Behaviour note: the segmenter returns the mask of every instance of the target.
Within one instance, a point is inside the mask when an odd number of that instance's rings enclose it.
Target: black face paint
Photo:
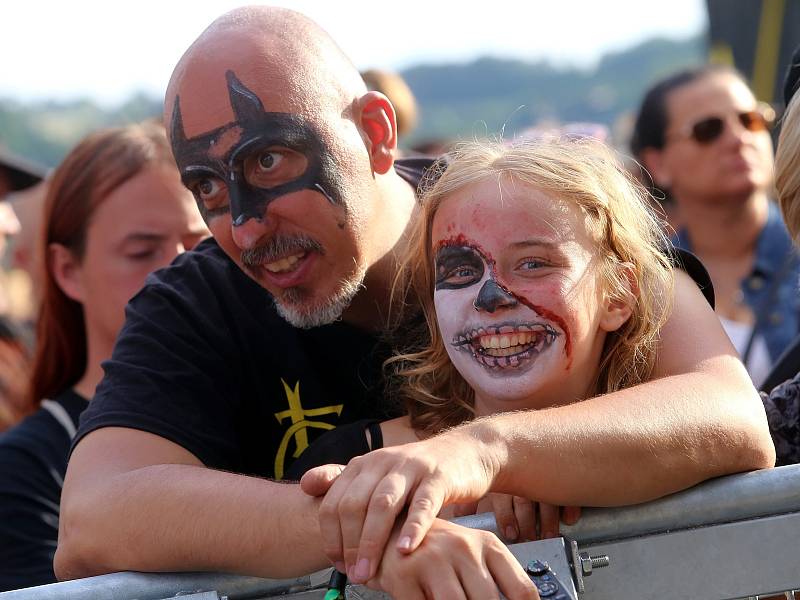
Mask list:
[[[450,289],[458,289],[468,287],[480,281],[484,273],[484,261],[478,252],[470,247],[446,245],[440,248],[435,257],[436,274],[435,289],[439,290]]]
[[[483,285],[473,305],[478,310],[484,310],[490,313],[494,313],[499,307],[513,307],[519,304],[516,298],[498,284],[495,280],[490,278]]]
[[[205,219],[230,211],[233,225],[238,227],[252,218],[261,220],[269,203],[286,194],[305,189],[318,190],[330,203],[339,204],[343,201],[341,179],[330,151],[313,125],[299,115],[266,111],[259,97],[245,86],[232,71],[226,71],[226,77],[230,101],[235,117],[234,121],[190,139],[185,136],[180,106],[180,97],[176,96],[171,123],[171,141],[173,150],[184,185],[191,189],[193,184],[206,179],[217,179],[227,186],[229,206],[208,211],[199,196],[196,200]],[[246,159],[259,156],[262,152],[275,147],[287,148],[306,158],[306,168],[299,176],[270,188],[256,186],[247,181],[243,168]],[[234,130],[240,130],[239,141],[223,155],[218,157],[213,156],[214,145],[225,139],[225,134]]]

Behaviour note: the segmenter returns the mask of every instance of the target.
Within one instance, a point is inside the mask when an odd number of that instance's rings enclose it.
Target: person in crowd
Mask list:
[[[0,437],[0,591],[55,582],[52,562],[57,540],[60,494],[70,446],[83,413],[102,375],[101,362],[110,357],[115,338],[123,322],[125,303],[140,289],[148,273],[165,266],[176,256],[208,234],[191,196],[181,184],[162,125],[152,122],[98,131],[79,142],[53,174],[45,202],[43,236],[39,241],[44,259],[43,295],[38,315],[33,373],[27,396],[29,417]]]
[[[42,181],[48,170],[35,162],[22,157],[14,153],[0,142],[0,199],[3,199],[11,192],[24,190],[33,186]]]
[[[800,93],[800,45],[796,50],[786,78],[784,90],[785,109],[776,154],[776,164],[775,185],[778,200],[787,228],[796,244],[800,239]],[[770,377],[777,384],[767,388],[762,395],[776,451],[776,465],[800,463],[800,347],[796,339],[794,345],[786,352]]]
[[[800,263],[778,209],[768,196],[773,182],[773,152],[769,128],[773,114],[772,109],[757,102],[741,75],[728,67],[709,66],[678,73],[656,84],[645,94],[635,125],[631,143],[632,151],[652,176],[654,183],[668,193],[677,206],[682,226],[674,238],[676,245],[694,252],[709,270],[715,288],[716,312],[757,386],[763,381],[774,363],[800,330],[800,297],[796,292]]]
[[[35,317],[34,310],[38,307],[42,284],[41,279],[42,274],[40,250],[38,242],[42,225],[44,202],[47,191],[48,183],[46,179],[36,185],[23,191],[11,194],[10,201],[20,222],[20,232],[13,237],[11,246],[9,250],[10,256],[9,264],[12,271],[20,272],[18,277],[24,277],[28,281],[27,289],[24,295],[29,301],[29,308],[30,314],[24,316],[25,321],[33,323]]]
[[[22,407],[26,384],[29,373],[29,354],[25,342],[24,330],[10,315],[10,297],[7,273],[3,270],[0,274],[0,433],[17,423],[24,413]],[[0,200],[0,260],[4,257],[10,239],[20,232],[20,223],[9,201]]]
[[[5,271],[0,273],[0,432],[4,431],[18,422],[23,415],[23,409],[26,384],[29,376],[29,351],[25,329],[16,321],[14,311],[15,290]],[[13,207],[9,201],[13,194],[28,190],[42,180],[46,172],[44,168],[13,153],[0,143],[0,257],[5,265],[8,261],[6,254],[9,242],[20,233],[21,226]]]
[[[165,100],[165,118],[182,182],[192,190],[214,237],[155,275],[128,306],[127,318],[95,397],[82,418],[64,484],[56,574],[66,579],[119,570],[216,570],[282,578],[326,566],[317,514],[318,503],[295,485],[275,483],[320,434],[337,426],[386,413],[381,365],[392,349],[383,339],[395,272],[408,247],[408,229],[419,207],[414,191],[427,160],[394,160],[397,132],[393,107],[383,94],[367,90],[356,69],[326,33],[306,17],[284,8],[241,7],[215,21],[187,50],[173,73]],[[762,404],[700,290],[685,271],[675,269],[674,309],[661,332],[658,355],[648,382],[568,406],[524,413],[525,429],[537,437],[494,436],[504,415],[480,421],[474,436],[441,434],[421,443],[430,445],[426,459],[440,459],[441,471],[468,484],[484,475],[491,440],[519,441],[527,460],[543,467],[543,480],[574,493],[600,479],[608,486],[647,485],[668,470],[685,476],[682,486],[724,472],[769,466],[775,459]],[[531,582],[503,546],[489,546],[478,531],[457,554],[478,597],[492,597],[498,585],[509,598],[535,598]],[[389,575],[381,583],[398,600],[406,597],[406,583]],[[376,544],[361,571],[375,572],[384,546]],[[450,539],[445,527],[435,527],[445,547]],[[419,492],[442,490],[423,482]],[[433,543],[417,550],[423,559]],[[414,443],[396,450],[416,452]]]
[[[9,429],[19,422],[25,414],[24,409],[28,381],[30,373],[30,365],[29,348],[25,345],[26,338],[24,330],[12,319],[2,318],[0,322],[0,433]]]

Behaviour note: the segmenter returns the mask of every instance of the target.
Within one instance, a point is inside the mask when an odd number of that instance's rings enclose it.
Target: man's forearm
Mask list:
[[[149,466],[116,475],[104,481],[94,480],[88,488],[69,490],[62,505],[60,539],[55,561],[56,574],[62,580],[121,570],[162,571],[204,570],[230,572],[278,578],[297,576],[324,567],[327,563],[320,549],[316,502],[301,492],[297,486],[211,470],[201,466],[168,464]]]
[[[642,502],[689,487],[708,478],[741,471],[773,466],[774,451],[761,404],[740,363],[731,357],[718,357],[696,372],[659,379],[628,389],[558,408],[496,416],[474,422],[465,431],[488,445],[491,462],[497,466],[493,490],[563,505],[615,505]]]

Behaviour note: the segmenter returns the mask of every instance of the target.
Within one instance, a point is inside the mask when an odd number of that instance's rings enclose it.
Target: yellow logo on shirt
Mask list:
[[[304,409],[301,404],[299,388],[299,380],[293,389],[281,378],[289,407],[288,409],[274,414],[280,424],[287,418],[291,420],[291,424],[284,434],[276,455],[274,469],[276,479],[282,479],[284,474],[285,458],[290,440],[294,437],[295,447],[292,457],[297,458],[308,448],[308,437],[306,429],[311,428],[329,430],[334,429],[335,425],[320,421],[307,420],[306,418],[335,413],[339,417],[343,408],[343,404],[311,409]]]

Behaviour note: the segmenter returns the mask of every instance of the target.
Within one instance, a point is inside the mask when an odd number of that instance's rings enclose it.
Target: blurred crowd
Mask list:
[[[63,475],[72,438],[103,374],[102,363],[111,356],[114,342],[125,321],[125,307],[151,273],[166,266],[210,235],[194,197],[184,186],[174,162],[164,125],[150,121],[96,131],[79,142],[57,167],[49,171],[0,147],[0,433],[0,467],[21,446],[21,436],[36,435],[45,440],[45,461]],[[627,153],[631,177],[648,189],[664,230],[675,246],[690,252],[704,264],[713,283],[714,310],[754,383],[765,397],[800,371],[800,259],[794,244],[798,230],[796,201],[781,206],[776,195],[774,129],[785,109],[783,102],[774,106],[758,100],[741,74],[729,66],[705,66],[670,75],[654,84],[643,97],[627,139],[616,139],[605,125],[593,123],[541,123],[506,142],[553,137],[595,138]],[[53,580],[52,557],[57,537],[60,486],[42,480],[39,513],[52,516],[31,525],[34,537],[0,549],[1,571],[17,574],[0,582],[4,590]],[[402,140],[417,126],[419,109],[412,91],[397,73],[375,69],[361,73],[368,88],[386,95],[395,108],[397,134]],[[784,463],[798,455],[796,409],[789,406],[792,392],[785,392],[776,413],[775,402],[766,405]],[[445,157],[455,140],[433,140],[401,150],[403,156]],[[787,79],[785,101],[788,105],[796,90],[800,65],[795,64]],[[42,420],[37,430],[17,429],[25,418]],[[20,481],[0,484],[10,490],[35,475],[19,473]],[[31,553],[17,551],[28,543]]]
[[[629,169],[649,190],[674,244],[695,254],[710,272],[715,292],[717,314],[756,384],[768,390],[779,382],[774,378],[766,382],[767,375],[800,331],[800,294],[795,293],[800,263],[775,201],[773,182],[773,132],[777,108],[756,100],[745,79],[731,67],[710,66],[677,73],[657,83],[646,93],[631,130],[615,135],[602,123],[542,123],[518,133],[509,141],[555,136],[590,137],[606,142],[630,156]],[[36,405],[29,392],[36,324],[47,274],[45,260],[48,250],[42,243],[44,207],[50,180],[45,168],[0,146],[0,255],[2,259],[0,303],[0,430],[9,428]],[[419,109],[412,91],[398,73],[372,68],[361,73],[368,88],[389,96],[396,112],[398,134],[402,140],[417,127]],[[420,142],[401,151],[407,156],[443,156],[456,141],[421,136]]]

